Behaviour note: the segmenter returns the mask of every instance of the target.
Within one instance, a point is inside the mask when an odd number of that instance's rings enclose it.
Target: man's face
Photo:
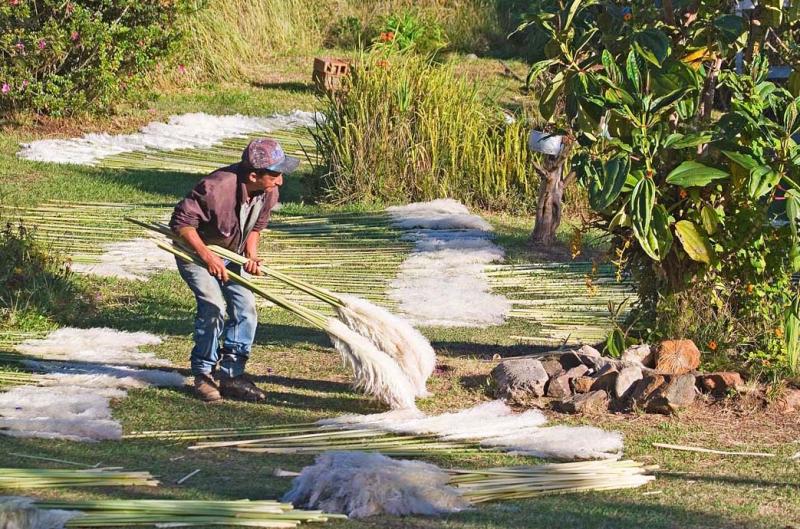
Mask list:
[[[283,184],[283,174],[268,171],[257,173],[251,173],[251,181],[256,185],[258,189],[264,189],[262,190],[267,191],[280,186]]]

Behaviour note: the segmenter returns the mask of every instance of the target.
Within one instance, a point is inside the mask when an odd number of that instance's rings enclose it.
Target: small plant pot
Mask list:
[[[553,156],[558,156],[563,148],[563,136],[534,130],[532,130],[529,136],[528,143],[529,148],[533,151]]]

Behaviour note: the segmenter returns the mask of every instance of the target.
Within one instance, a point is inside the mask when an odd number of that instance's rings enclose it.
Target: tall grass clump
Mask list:
[[[49,251],[39,242],[35,240],[33,231],[21,223],[14,223],[6,221],[0,229],[0,329],[42,330],[80,311],[84,304],[82,292],[72,279],[68,262],[61,255]]]
[[[523,119],[508,123],[497,103],[483,95],[476,84],[455,75],[451,66],[435,64],[421,57],[410,54],[385,55],[365,54],[358,61],[342,92],[327,99],[323,112],[325,119],[313,133],[320,153],[328,170],[322,186],[332,202],[396,203],[450,197],[469,204],[492,209],[527,210],[535,206],[537,180],[530,172],[530,155],[526,145],[526,125]]]
[[[322,41],[322,20],[320,12],[329,10],[324,2],[309,0],[209,0],[207,5],[182,21],[186,27],[185,50],[196,70],[206,77],[221,78],[231,75],[243,75],[251,79],[255,71],[264,67],[265,61],[280,54],[309,51],[317,48]]]

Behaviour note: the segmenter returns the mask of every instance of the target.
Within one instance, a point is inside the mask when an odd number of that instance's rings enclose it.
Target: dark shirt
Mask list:
[[[217,170],[201,180],[183,200],[177,204],[173,212],[169,225],[173,232],[178,233],[182,228],[190,226],[196,228],[202,240],[208,245],[215,244],[239,253],[243,251],[244,242],[251,231],[261,231],[267,227],[272,209],[278,202],[279,192],[277,187],[269,191],[248,195],[245,183],[246,174],[237,163]]]

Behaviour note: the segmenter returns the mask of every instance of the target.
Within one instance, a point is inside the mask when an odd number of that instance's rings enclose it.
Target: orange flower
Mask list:
[[[383,32],[381,33],[379,38],[381,42],[389,42],[393,40],[395,36],[394,32],[389,31],[391,32]]]
[[[712,340],[708,342],[707,347],[712,351],[716,351],[716,350],[718,346],[717,342],[714,340]]]
[[[777,327],[774,330],[774,332],[777,338],[782,338],[784,334],[783,328]]]
[[[633,17],[632,13],[625,13],[623,17],[624,21],[630,21]]]
[[[376,66],[381,67],[379,68],[387,69],[389,66],[389,61],[384,59],[383,59],[376,61]]]
[[[688,195],[687,191],[685,189],[681,188],[679,192],[679,195],[681,199],[686,199]]]
[[[746,286],[746,290],[748,294],[750,294],[752,293],[754,289],[754,285],[753,284],[749,284]]]

